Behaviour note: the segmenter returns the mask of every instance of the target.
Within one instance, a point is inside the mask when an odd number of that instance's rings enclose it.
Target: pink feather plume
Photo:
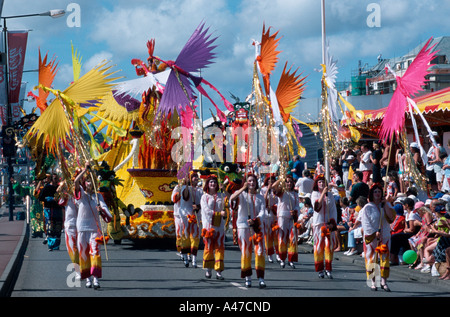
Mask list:
[[[429,46],[433,38],[430,38],[415,58],[402,77],[396,76],[397,88],[394,93],[381,124],[379,134],[379,138],[386,141],[391,139],[392,136],[397,132],[402,131],[405,121],[405,114],[408,110],[408,106],[407,97],[412,98],[414,95],[423,90],[422,86],[425,85],[426,81],[425,77],[428,73],[429,64],[437,52],[432,52],[436,44],[430,47]]]

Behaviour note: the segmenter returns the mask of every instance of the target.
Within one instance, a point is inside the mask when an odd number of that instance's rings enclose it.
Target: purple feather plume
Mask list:
[[[183,86],[180,85],[173,68],[172,69],[166,84],[165,89],[158,110],[164,114],[173,113],[179,107],[185,108],[191,101],[195,99],[191,82],[196,86],[200,84],[202,79],[191,74],[193,72],[197,72],[211,64],[215,56],[212,51],[217,47],[213,43],[217,38],[211,39],[211,35],[208,35],[209,28],[204,29],[204,22],[198,26],[181,51],[175,62],[175,66],[181,70],[178,73]]]

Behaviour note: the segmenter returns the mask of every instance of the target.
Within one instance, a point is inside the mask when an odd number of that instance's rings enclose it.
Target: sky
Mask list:
[[[231,93],[242,100],[251,93],[253,66],[255,51],[252,41],[261,39],[263,24],[279,32],[280,59],[272,79],[274,90],[285,63],[308,78],[303,98],[320,98],[322,50],[321,0],[118,0],[114,1],[98,0],[67,1],[63,0],[4,0],[2,17],[43,12],[53,9],[64,9],[68,11],[63,18],[35,17],[7,19],[8,30],[29,29],[24,79],[30,92],[37,83],[38,51],[56,58],[59,63],[58,71],[53,88],[64,90],[73,79],[71,53],[71,42],[82,57],[82,75],[103,60],[108,60],[125,80],[137,78],[131,59],[138,58],[145,61],[148,57],[146,41],[154,38],[156,42],[155,54],[165,60],[174,60],[198,25],[203,21],[213,35],[217,37],[216,60],[201,74],[232,102]],[[431,37],[445,36],[450,29],[450,1],[434,0],[325,0],[326,39],[329,44],[331,54],[338,62],[339,73],[336,81],[350,81],[352,73],[357,70],[359,61],[366,66],[374,66],[380,53],[384,59],[401,56]],[[209,106],[205,100],[203,113],[205,118],[210,117]],[[35,103],[25,102],[24,108],[28,113]]]

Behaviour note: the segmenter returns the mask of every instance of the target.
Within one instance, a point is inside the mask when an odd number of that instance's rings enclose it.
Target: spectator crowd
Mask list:
[[[364,252],[358,245],[364,237],[361,225],[357,220],[359,212],[368,202],[369,189],[376,183],[384,187],[384,197],[392,199],[397,218],[391,223],[391,238],[389,250],[390,266],[407,264],[411,268],[446,280],[450,280],[450,185],[450,160],[445,149],[441,144],[439,134],[432,132],[437,145],[433,145],[430,140],[426,159],[421,157],[418,144],[414,142],[410,144],[410,153],[405,153],[399,145],[380,144],[382,142],[365,143],[345,148],[340,155],[330,160],[330,186],[336,202],[338,214],[336,235],[339,243],[333,252],[345,251],[345,255],[351,256],[360,254],[364,256]],[[296,187],[299,195],[306,231],[300,235],[300,240],[313,245],[312,236],[307,223],[313,212],[310,200],[314,174],[323,174],[325,169],[321,161],[313,173],[304,169],[303,176],[297,180]],[[407,250],[415,251],[417,258],[413,263],[408,263],[402,258]],[[417,177],[422,177],[422,187]],[[419,171],[415,176],[412,170]],[[450,140],[447,145],[450,149]]]

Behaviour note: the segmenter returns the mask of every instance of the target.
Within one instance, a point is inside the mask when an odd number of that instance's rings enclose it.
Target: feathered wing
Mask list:
[[[131,100],[126,100],[123,98],[116,97],[112,91],[104,97],[99,105],[89,109],[91,113],[95,113],[94,118],[90,119],[91,124],[100,121],[100,122],[96,131],[97,133],[106,128],[106,134],[109,135],[115,136],[119,134],[121,130],[127,130],[133,121],[137,122],[139,118],[139,102],[135,100],[138,104],[138,107],[127,107],[125,103],[132,103],[133,101],[127,94],[127,97]]]
[[[71,45],[72,49],[72,57],[73,73],[73,77],[74,81],[78,80],[80,78],[81,70],[82,62],[81,64],[82,58],[78,51],[76,49],[74,52],[74,48],[72,43]]]
[[[63,91],[63,94],[71,99],[76,104],[88,103],[93,100],[100,100],[109,93],[114,85],[112,82],[119,77],[114,78],[110,77],[116,72],[110,72],[112,66],[108,66],[106,60],[92,69]]]
[[[30,144],[39,144],[47,147],[49,152],[55,153],[60,141],[64,142],[71,133],[70,125],[63,108],[59,100],[55,99],[47,108],[33,125],[24,137]]]
[[[178,56],[175,62],[175,66],[183,71],[176,74],[174,69],[171,70],[158,110],[165,114],[175,111],[179,106],[184,107],[191,102],[194,98],[192,87],[189,79],[193,81],[196,86],[201,84],[201,78],[193,76],[191,72],[198,72],[212,63],[216,55],[212,52],[215,47],[213,44],[216,38],[211,39],[211,35],[208,35],[209,28],[204,29],[204,24],[200,24],[189,39]]]
[[[297,104],[304,90],[305,81],[306,77],[301,77],[302,73],[296,75],[298,69],[292,72],[292,69],[287,70],[287,63],[286,63],[283,70],[276,92],[276,96],[280,110],[282,116],[285,123],[288,122],[290,115]]]
[[[277,39],[278,31],[272,35],[270,35],[270,26],[266,32],[264,24],[263,26],[262,36],[260,46],[260,52],[259,57],[257,57],[258,66],[263,77],[263,82],[267,96],[269,93],[270,77],[276,65],[279,60],[278,56],[282,51],[277,51],[278,43],[279,45],[280,38]]]
[[[337,63],[330,54],[328,44],[326,48],[325,67],[325,79],[327,87],[327,93],[328,97],[327,102],[328,106],[328,110],[332,121],[339,121],[338,114],[338,110],[337,101],[338,93],[335,86],[337,76],[338,72]]]
[[[204,29],[204,23],[199,25],[185,45],[176,59],[175,64],[187,72],[198,72],[212,63],[212,61],[215,57],[213,50],[217,47],[213,44],[217,38],[211,39],[211,35],[208,35],[209,28]]]
[[[47,63],[47,57],[48,59],[47,53],[42,60],[40,49],[39,51],[39,83],[46,87],[51,87],[57,72],[57,68],[58,64],[54,58]],[[46,103],[49,92],[45,91],[40,87],[38,93],[38,97],[36,100],[38,109],[40,109],[41,113],[45,111],[47,107]]]
[[[153,86],[157,86],[159,83],[162,87],[166,85],[170,71],[171,70],[167,70],[155,74],[149,73],[145,76],[130,80],[122,82],[116,84],[114,88],[116,90],[115,95],[119,95],[126,94],[132,97],[141,97],[143,93]]]
[[[69,112],[76,111],[81,103],[88,103],[93,100],[102,100],[110,91],[112,86],[111,82],[116,78],[110,78],[112,73],[107,71],[112,67],[107,67],[106,63],[102,63],[84,75],[62,92],[48,88],[42,85],[39,87],[45,91],[54,93],[57,96],[46,110],[34,124],[24,137],[28,142],[33,143],[33,139],[39,139],[43,138],[51,152],[57,149],[59,142],[65,143],[68,137],[74,132],[71,128],[72,123]],[[71,108],[66,112],[63,108]],[[60,104],[62,99],[65,105]]]
[[[435,45],[429,47],[429,46],[433,38],[430,38],[415,58],[402,77],[396,77],[397,83],[397,87],[390,102],[386,111],[380,127],[379,134],[380,138],[386,140],[390,140],[396,132],[398,132],[402,130],[405,120],[405,113],[408,109],[407,97],[411,97],[421,91],[423,86],[426,82],[425,77],[428,73],[429,63],[435,56],[436,52],[432,53]]]
[[[379,136],[381,140],[391,140],[391,138],[394,134],[402,129],[405,119],[405,112],[407,108],[407,102],[406,98],[400,91],[398,88],[394,93],[385,114],[381,124],[379,132]]]
[[[429,64],[435,56],[437,52],[432,52],[436,45],[429,46],[432,41],[432,38],[430,38],[418,54],[414,60],[408,68],[405,73],[401,78],[401,82],[407,93],[409,97],[412,97],[419,92],[423,90],[421,87],[425,85],[426,81],[425,77],[428,73]]]

